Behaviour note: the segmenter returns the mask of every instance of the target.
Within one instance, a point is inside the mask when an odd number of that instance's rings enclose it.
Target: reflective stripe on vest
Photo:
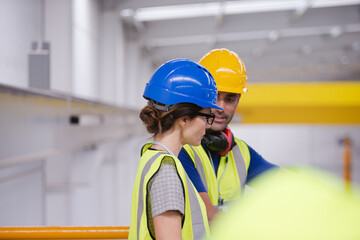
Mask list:
[[[190,213],[185,206],[184,220],[184,224],[182,228],[182,239],[200,239],[205,233],[208,234],[209,230],[208,225],[205,205],[203,203],[200,197],[197,193],[190,180],[182,167],[181,163],[176,159],[172,156],[163,152],[157,152],[147,161],[142,171],[139,184],[139,190],[137,212],[137,239],[140,239],[141,219],[144,212],[144,204],[146,201],[143,196],[144,194],[144,189],[145,180],[146,175],[148,174],[152,166],[156,160],[162,160],[166,156],[170,157],[174,160],[176,168],[181,180],[184,187],[185,201],[185,205],[187,201],[186,199],[187,197],[190,207]],[[190,221],[191,225],[191,230],[188,222]],[[200,203],[204,205],[201,208]],[[159,167],[160,169],[161,164],[160,162]],[[186,231],[193,231],[190,233]],[[150,232],[148,235],[150,236]],[[153,172],[156,173],[157,171]]]
[[[236,147],[237,145],[232,149],[233,155],[234,153],[234,158],[238,174],[239,178],[240,178],[241,188],[243,190],[245,185],[247,174],[247,172],[245,162],[243,158],[240,150],[239,147]]]

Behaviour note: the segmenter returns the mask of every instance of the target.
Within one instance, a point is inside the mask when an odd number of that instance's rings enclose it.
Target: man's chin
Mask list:
[[[226,125],[222,123],[218,123],[214,122],[211,126],[210,130],[211,129],[213,131],[223,131],[226,127]]]

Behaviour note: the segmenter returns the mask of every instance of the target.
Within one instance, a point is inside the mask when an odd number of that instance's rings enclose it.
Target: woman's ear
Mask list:
[[[185,127],[187,122],[190,120],[188,116],[183,116],[179,118],[178,121],[181,127]]]

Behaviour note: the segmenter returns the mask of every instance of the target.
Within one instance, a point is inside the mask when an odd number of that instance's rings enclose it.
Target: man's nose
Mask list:
[[[218,100],[217,103],[217,105],[223,109],[224,109],[224,101],[222,100]],[[224,110],[216,109],[218,111],[222,111]]]

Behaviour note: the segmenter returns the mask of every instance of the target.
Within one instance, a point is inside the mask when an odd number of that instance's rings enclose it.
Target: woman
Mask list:
[[[208,235],[209,229],[205,206],[191,182],[177,157],[184,144],[199,145],[206,130],[214,121],[214,116],[211,112],[211,108],[222,109],[216,105],[217,97],[217,91],[215,81],[209,72],[199,64],[186,59],[176,59],[165,63],[156,71],[146,86],[144,93],[144,98],[150,101],[142,110],[140,116],[149,133],[153,134],[154,141],[144,146],[140,160],[137,174],[134,185],[132,198],[131,221],[129,239],[200,239],[204,234]]]

